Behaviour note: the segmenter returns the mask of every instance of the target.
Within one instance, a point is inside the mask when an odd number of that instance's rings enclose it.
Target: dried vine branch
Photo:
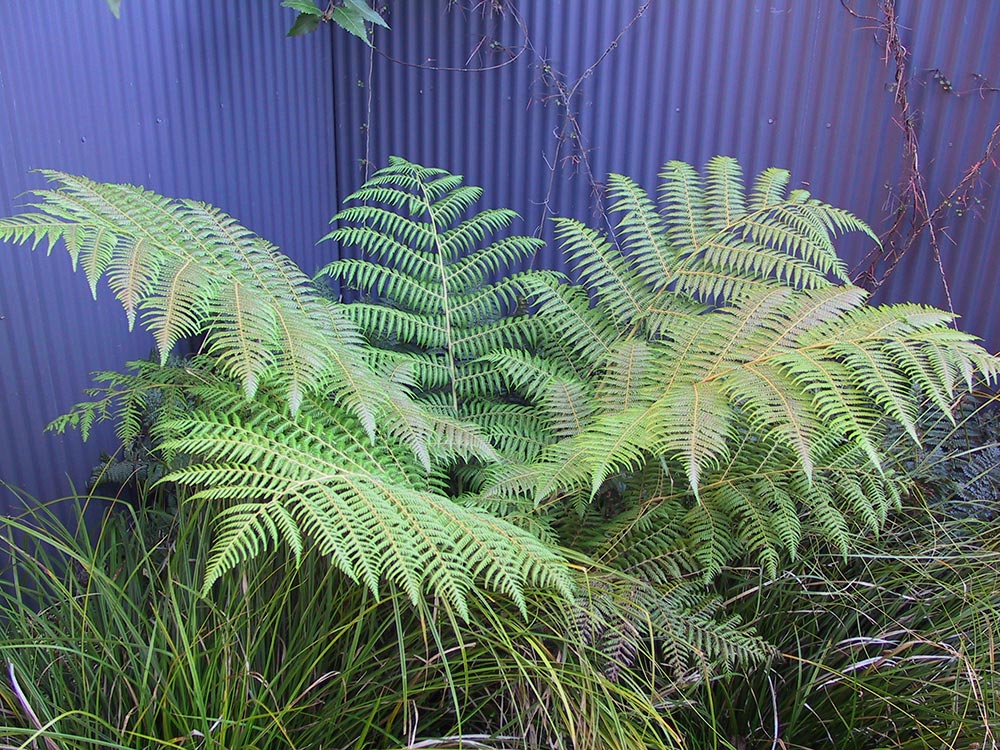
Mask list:
[[[901,129],[903,169],[898,188],[888,202],[894,212],[891,226],[881,235],[882,248],[873,248],[851,272],[858,284],[874,291],[885,283],[903,259],[926,233],[932,256],[941,279],[949,309],[954,311],[949,283],[942,260],[940,238],[944,233],[943,219],[954,205],[967,205],[985,170],[990,165],[997,169],[995,157],[1000,145],[1000,122],[994,127],[982,156],[967,168],[958,184],[932,208],[926,192],[926,181],[921,169],[920,145],[917,126],[919,115],[911,106],[907,92],[913,77],[909,74],[910,53],[900,38],[900,27],[895,0],[881,0],[881,17],[860,14],[845,1],[841,0],[842,6],[854,17],[872,24],[877,36],[884,36],[884,61],[895,66],[892,87],[896,109],[894,120]],[[981,77],[977,76],[979,97],[996,90]],[[943,80],[942,88],[949,93],[954,89],[938,70],[935,78]]]
[[[552,213],[551,202],[555,187],[556,175],[560,167],[571,165],[578,169],[582,169],[590,187],[592,196],[598,205],[598,213],[607,221],[607,216],[602,205],[604,186],[595,177],[592,170],[578,112],[574,108],[576,98],[584,81],[591,77],[600,64],[613,52],[630,29],[645,15],[653,0],[645,0],[611,42],[575,80],[570,81],[547,60],[533,45],[530,36],[526,37],[528,49],[535,57],[541,73],[540,82],[553,93],[542,98],[546,102],[554,100],[562,111],[562,123],[556,136],[555,150],[551,158],[546,158],[549,175],[547,190],[541,205],[541,214],[534,235],[540,237],[546,220]],[[569,153],[564,153],[564,148],[568,143],[572,147]]]

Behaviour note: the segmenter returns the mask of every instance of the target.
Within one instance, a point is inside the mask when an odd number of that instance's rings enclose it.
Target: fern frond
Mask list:
[[[738,164],[719,157],[708,164],[704,179],[691,166],[671,161],[662,170],[657,212],[644,191],[624,176],[608,178],[612,207],[619,215],[615,239],[570,220],[557,220],[557,232],[584,289],[548,282],[532,300],[547,323],[539,354],[529,358],[504,355],[504,367],[527,385],[522,392],[552,425],[554,442],[530,461],[492,470],[484,494],[499,499],[523,493],[540,504],[564,502],[583,514],[612,488],[634,476],[659,476],[661,502],[674,501],[685,511],[672,519],[709,576],[740,553],[751,552],[773,571],[783,555],[793,555],[803,536],[818,534],[841,550],[848,547],[852,527],[878,528],[905,485],[890,469],[882,443],[887,423],[894,423],[917,440],[916,417],[926,400],[947,411],[961,385],[998,378],[997,360],[954,327],[948,314],[916,305],[865,306],[866,292],[844,283],[844,268],[834,252],[834,237],[845,231],[872,232],[854,216],[789,187],[786,171],[766,170],[745,197]],[[558,399],[548,388],[560,382],[586,384],[573,399]],[[580,420],[577,405],[586,398],[592,406]]]
[[[491,277],[536,252],[540,242],[526,237],[501,237],[486,245],[489,235],[505,230],[517,215],[508,210],[486,210],[469,216],[483,191],[463,184],[461,177],[427,169],[395,157],[362,188],[347,198],[349,202],[371,201],[377,205],[351,206],[333,217],[341,225],[327,237],[361,251],[362,258],[336,261],[321,272],[362,293],[367,299],[346,308],[373,346],[393,350],[396,361],[411,363],[420,398],[443,417],[487,419],[483,409],[466,410],[466,403],[503,402],[502,375],[489,361],[489,354],[500,349],[531,347],[537,338],[539,322],[524,313],[550,274],[525,272],[491,282]],[[508,432],[503,440],[509,444],[514,436]]]
[[[178,339],[200,332],[206,333],[208,349],[218,354],[252,397],[265,374],[282,382],[293,411],[333,364],[351,370],[363,368],[363,359],[322,328],[329,313],[307,279],[288,258],[217,209],[194,201],[175,201],[134,186],[103,184],[59,172],[45,172],[60,188],[38,192],[33,212],[0,221],[0,238],[34,245],[64,239],[72,260],[85,269],[92,291],[103,274],[125,309],[130,328],[138,317],[153,334],[163,362]],[[370,392],[355,392],[353,402],[360,403]]]
[[[584,225],[579,221],[568,219],[555,219],[555,237],[561,242],[564,254],[582,285],[600,296],[607,310],[613,315],[616,322],[627,326],[631,321],[640,317],[648,304],[648,293],[629,268],[625,258],[601,233]]]
[[[720,232],[736,224],[746,213],[746,203],[744,192],[742,170],[738,162],[731,157],[717,156],[709,160],[705,167],[706,177],[705,199],[706,203],[706,221],[715,232]]]
[[[473,585],[486,585],[523,604],[524,588],[529,585],[554,586],[566,595],[572,589],[559,557],[550,547],[504,521],[419,488],[424,474],[407,456],[391,450],[388,442],[370,443],[354,417],[327,402],[306,398],[296,418],[263,394],[246,413],[218,411],[194,414],[167,425],[174,437],[167,443],[171,449],[198,456],[198,462],[173,471],[165,480],[198,487],[197,498],[238,503],[224,510],[205,586],[209,587],[218,576],[278,540],[300,550],[303,538],[316,545],[343,573],[377,591],[384,580],[391,580],[416,601],[428,593],[446,599],[463,617],[467,615],[466,595]]]

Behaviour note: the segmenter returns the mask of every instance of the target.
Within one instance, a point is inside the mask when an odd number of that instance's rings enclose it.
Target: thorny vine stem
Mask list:
[[[949,284],[942,260],[939,235],[944,233],[942,221],[952,205],[965,202],[980,181],[984,169],[991,164],[996,167],[995,155],[1000,148],[1000,122],[995,126],[981,158],[969,166],[958,184],[932,209],[927,196],[921,166],[917,128],[918,114],[911,109],[908,96],[910,52],[900,39],[900,29],[895,0],[881,0],[882,18],[862,15],[849,6],[847,0],[841,0],[842,6],[854,17],[873,24],[875,29],[885,35],[884,58],[886,65],[893,64],[895,68],[892,86],[897,113],[894,119],[903,134],[903,168],[892,225],[881,236],[882,247],[873,249],[852,269],[852,275],[861,286],[873,292],[883,285],[926,230],[933,258],[942,282],[949,311],[955,313]],[[981,82],[980,95],[994,89]]]

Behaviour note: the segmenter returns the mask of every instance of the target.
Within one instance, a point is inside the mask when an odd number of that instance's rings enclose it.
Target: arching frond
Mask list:
[[[229,503],[222,513],[205,584],[208,588],[221,574],[280,540],[298,555],[307,539],[348,576],[377,592],[387,579],[400,586],[415,601],[428,594],[445,598],[463,617],[467,614],[466,595],[472,586],[483,585],[501,592],[524,605],[524,588],[529,585],[554,586],[568,596],[572,585],[556,552],[537,539],[506,522],[422,488],[424,472],[407,453],[394,452],[387,441],[368,442],[354,417],[325,400],[306,399],[295,418],[265,394],[259,396],[252,409],[242,409],[235,394],[226,410],[218,393],[213,412],[197,412],[166,425],[174,437],[166,444],[170,449],[199,457],[191,465],[177,469],[165,479],[198,488],[196,497]]]
[[[506,368],[528,385],[522,391],[552,425],[573,425],[553,432],[553,442],[529,462],[494,470],[486,493],[493,498],[525,493],[541,504],[561,499],[583,512],[615,482],[629,483],[629,477],[660,474],[667,496],[686,510],[673,519],[709,576],[733,556],[751,550],[772,570],[809,534],[818,534],[845,550],[852,526],[878,527],[903,484],[888,469],[882,442],[887,423],[894,423],[917,439],[916,416],[925,399],[947,409],[960,385],[980,376],[993,381],[1000,371],[996,360],[952,326],[948,314],[916,305],[865,306],[866,292],[847,284],[832,241],[842,231],[871,231],[850,213],[824,204],[802,191],[787,192],[788,173],[771,169],[759,176],[749,196],[745,195],[738,163],[721,157],[708,162],[704,178],[688,165],[671,161],[662,170],[658,212],[641,188],[624,176],[608,178],[613,211],[620,215],[614,239],[574,221],[558,220],[557,234],[580,278],[580,288],[550,280],[534,300],[547,324],[538,355],[528,358],[504,355]],[[550,388],[566,372],[582,389],[571,399],[561,398]],[[891,489],[869,492],[873,481]]]
[[[138,187],[97,183],[85,178],[57,172],[45,172],[59,189],[39,191],[32,211],[0,221],[0,238],[22,243],[47,243],[50,252],[55,241],[63,239],[75,267],[83,267],[94,294],[100,277],[105,277],[125,309],[130,327],[138,320],[153,333],[163,362],[179,339],[205,332],[207,350],[217,353],[251,398],[265,376],[281,383],[293,412],[306,394],[332,371],[338,371],[346,403],[363,411],[362,403],[378,395],[359,352],[350,345],[356,334],[313,290],[310,280],[284,255],[219,210],[195,201],[169,199]]]

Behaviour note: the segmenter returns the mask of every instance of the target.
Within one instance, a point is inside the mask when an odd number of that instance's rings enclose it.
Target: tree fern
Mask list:
[[[832,241],[841,231],[869,231],[857,218],[796,191],[786,195],[787,173],[768,169],[745,196],[738,166],[731,158],[711,160],[704,178],[687,165],[671,162],[664,168],[658,203],[626,177],[612,176],[608,182],[619,235],[613,239],[572,220],[557,219],[557,233],[586,293],[551,281],[533,297],[551,337],[530,360],[515,351],[495,354],[512,388],[529,395],[558,437],[536,461],[496,468],[487,495],[503,498],[531,492],[539,505],[566,498],[581,513],[615,477],[660,475],[662,501],[680,502],[687,510],[673,517],[708,575],[735,555],[752,549],[773,571],[782,554],[794,554],[803,534],[821,534],[842,550],[848,546],[852,522],[878,529],[906,482],[885,468],[882,439],[887,423],[898,423],[916,439],[915,417],[924,398],[945,409],[961,386],[970,387],[975,372],[991,380],[999,373],[996,360],[952,326],[949,314],[918,305],[865,306],[865,292],[846,283]],[[549,388],[555,381],[578,394],[569,400]]]
[[[436,492],[430,458],[489,460],[496,453],[475,429],[448,412],[435,413],[409,396],[418,379],[409,364],[389,360],[369,347],[343,308],[325,297],[287,257],[218,210],[198,202],[172,200],[133,186],[101,184],[53,171],[59,189],[39,192],[33,210],[0,222],[0,239],[49,246],[62,239],[76,268],[83,268],[94,294],[103,277],[124,306],[130,327],[137,321],[154,333],[163,362],[178,339],[199,333],[205,336],[201,366],[163,369],[160,375],[145,368],[134,378],[111,379],[107,390],[54,425],[59,429],[76,423],[86,431],[96,418],[118,417],[123,438],[134,434],[144,391],[153,382],[182,387],[197,409],[184,414],[164,413],[157,427],[166,453],[194,455],[192,463],[177,468],[165,479],[197,488],[197,495],[226,504],[205,586],[269,545],[282,542],[298,557],[307,544],[316,544],[344,573],[375,590],[390,580],[414,598],[433,594],[464,615],[466,595],[471,586],[491,587],[522,603],[525,586],[553,586],[568,595],[570,578],[557,552],[526,532],[479,509],[462,507]],[[429,187],[443,222],[452,222],[466,200],[448,196],[447,181]],[[451,238],[456,246],[467,239],[458,233]]]

